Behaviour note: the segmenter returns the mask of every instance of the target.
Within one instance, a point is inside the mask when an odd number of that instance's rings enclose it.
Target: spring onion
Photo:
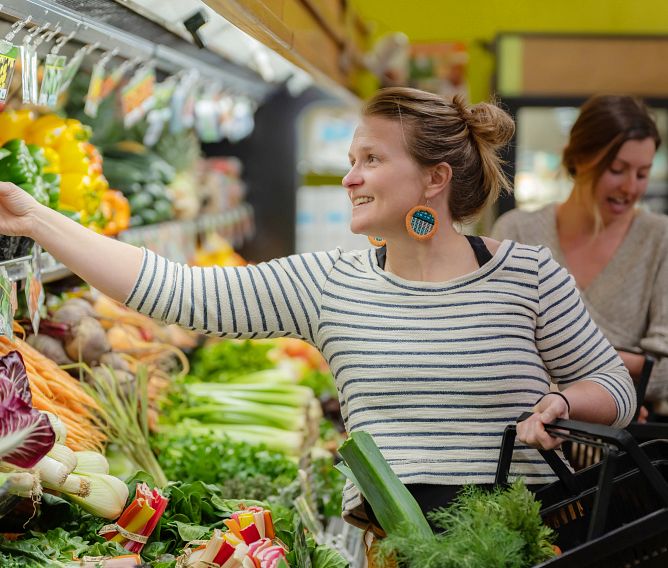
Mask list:
[[[39,473],[42,483],[46,486],[55,489],[57,489],[63,485],[70,472],[66,466],[60,462],[47,455],[43,458],[34,466],[34,470]]]
[[[78,364],[79,369],[88,374],[88,384],[82,385],[87,393],[97,402],[100,409],[95,419],[96,424],[117,447],[134,462],[136,466],[150,474],[158,486],[164,487],[168,481],[149,445],[148,412],[149,402],[147,388],[148,377],[146,367],[142,366],[137,368],[135,387],[127,391],[119,381],[110,381],[109,377],[115,376],[112,368],[103,367],[104,372],[96,372],[82,364]]]
[[[31,472],[27,471],[16,471],[12,472],[0,472],[0,492],[6,492],[12,495],[36,499],[40,498],[42,493],[42,489],[38,476]]]
[[[91,451],[79,451],[74,452],[77,459],[77,465],[75,469],[75,473],[96,473],[109,474],[109,463],[105,456],[97,452]]]
[[[118,518],[122,512],[128,497],[128,489],[125,483],[116,477],[102,474],[92,474],[80,475],[71,474],[71,477],[77,478],[81,476],[88,484],[88,493],[83,496],[68,494],[68,497],[83,509],[98,517],[112,520]]]
[[[67,471],[67,474],[71,473],[77,466],[77,457],[74,451],[62,444],[56,443],[47,456],[57,461],[63,465]]]

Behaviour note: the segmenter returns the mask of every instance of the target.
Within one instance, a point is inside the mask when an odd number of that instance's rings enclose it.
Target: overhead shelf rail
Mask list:
[[[183,39],[160,28],[161,37],[169,37],[169,45],[152,40],[101,21],[93,16],[100,13],[108,15],[110,20],[123,22],[129,27],[146,30],[155,28],[156,24],[112,0],[64,1],[57,2],[42,0],[9,0],[2,2],[1,14],[6,18],[17,20],[32,16],[31,24],[39,26],[49,22],[53,26],[60,25],[60,35],[74,34],[74,40],[84,44],[98,44],[101,50],[117,50],[118,55],[127,59],[139,58],[148,61],[154,61],[158,69],[169,74],[191,69],[197,70],[206,82],[216,82],[229,91],[247,96],[260,103],[277,87],[266,82],[254,71],[240,67],[211,52],[198,49]]]

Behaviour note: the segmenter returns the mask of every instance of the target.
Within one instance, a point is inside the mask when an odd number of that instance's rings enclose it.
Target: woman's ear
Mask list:
[[[431,199],[449,187],[452,177],[452,167],[446,162],[442,162],[429,168],[427,186],[425,196],[427,199]]]

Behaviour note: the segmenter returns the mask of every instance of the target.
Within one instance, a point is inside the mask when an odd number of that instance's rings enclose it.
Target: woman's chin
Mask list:
[[[369,235],[368,228],[362,223],[357,222],[353,219],[350,224],[350,230],[353,234],[364,235]]]

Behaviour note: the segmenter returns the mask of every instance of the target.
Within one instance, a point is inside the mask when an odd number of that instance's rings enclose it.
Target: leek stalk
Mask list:
[[[388,535],[395,533],[411,534],[417,537],[431,537],[433,533],[417,502],[386,461],[370,434],[363,432],[352,432],[349,437],[339,448],[339,452],[352,472],[353,481],[372,508],[382,528]],[[345,476],[345,468],[341,468],[343,471]]]

